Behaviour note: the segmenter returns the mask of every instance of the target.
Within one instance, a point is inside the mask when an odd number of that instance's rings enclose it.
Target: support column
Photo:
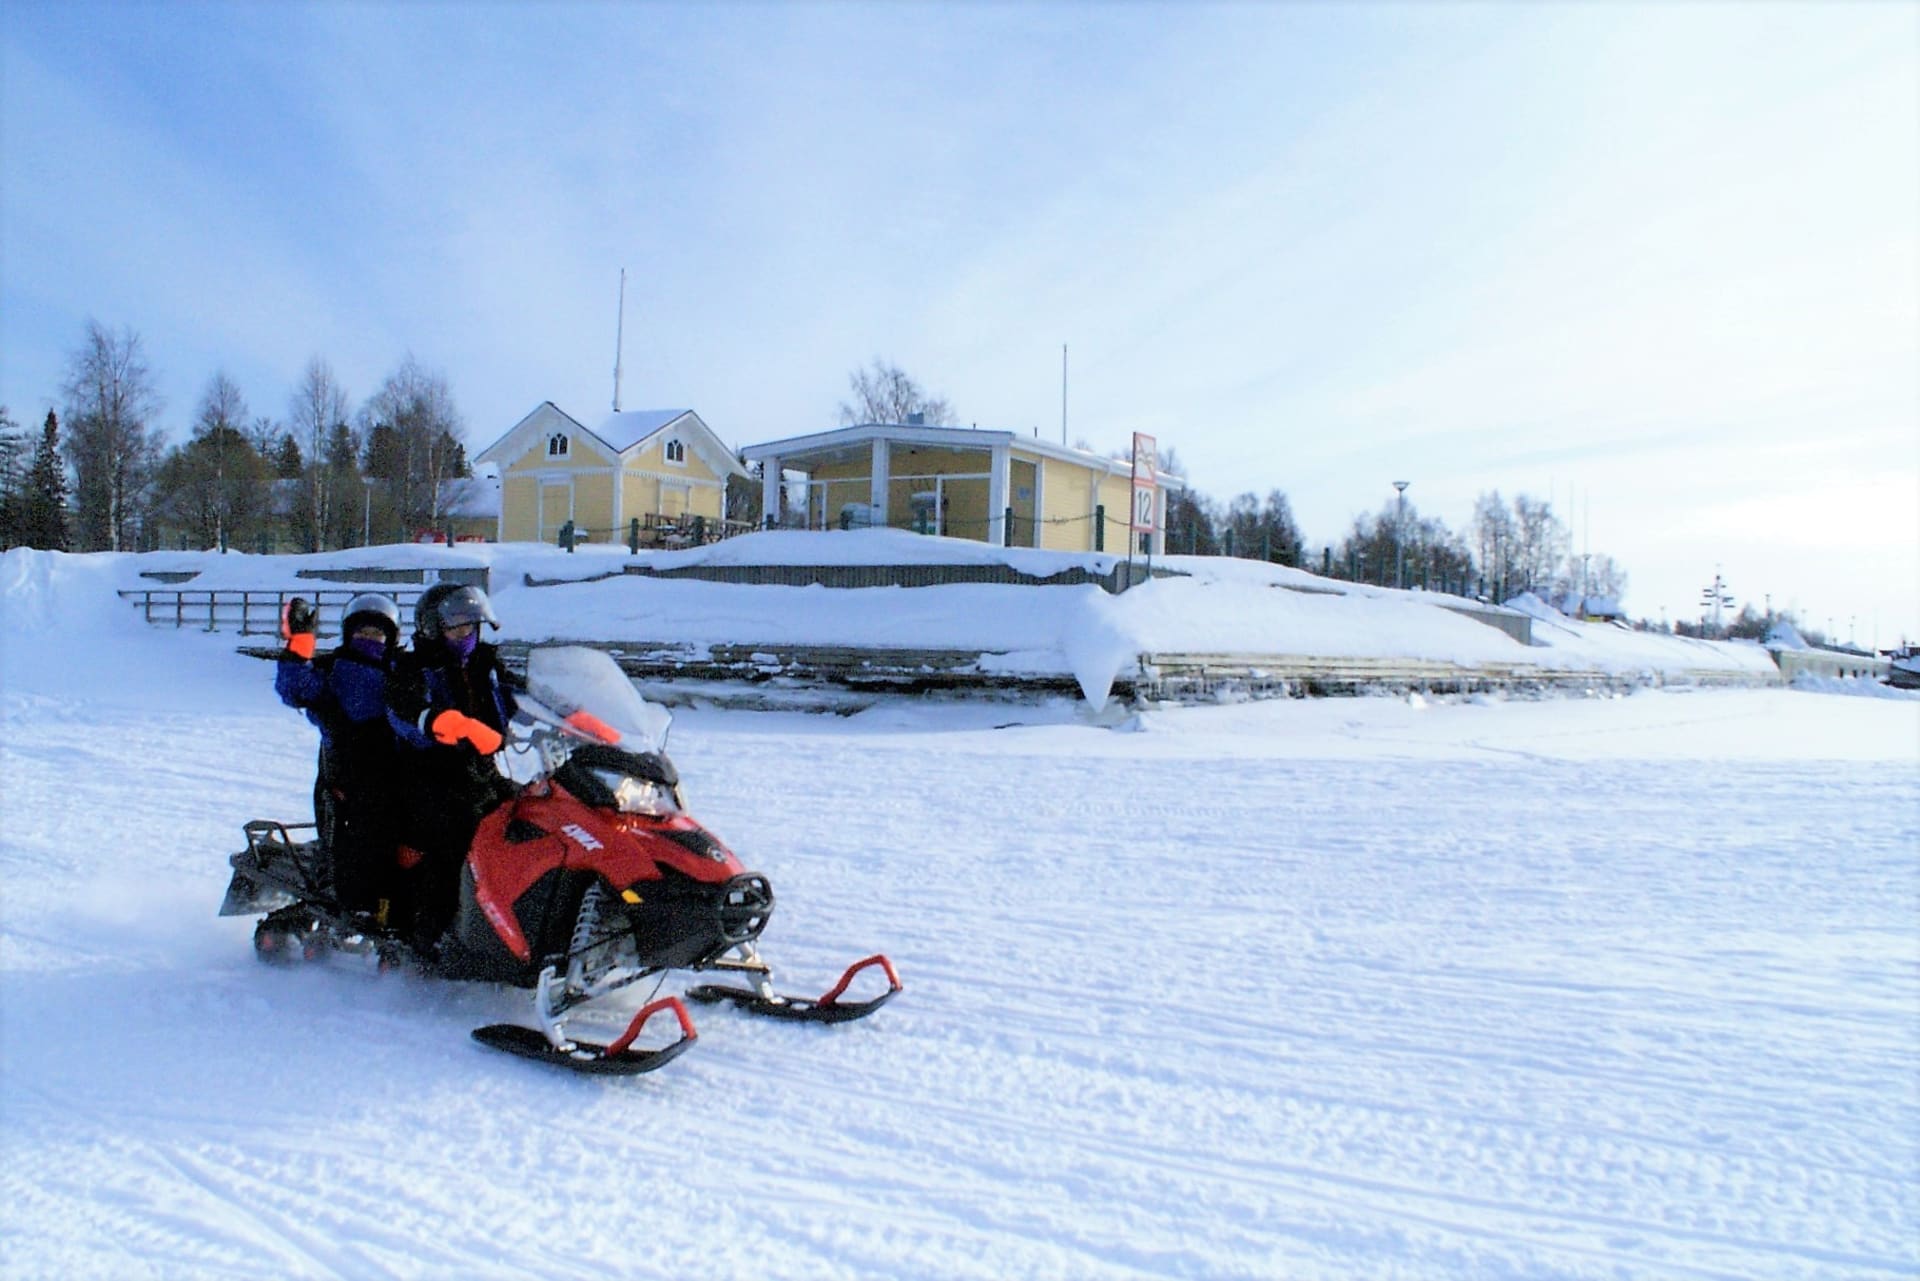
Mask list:
[[[1010,490],[1010,450],[1007,444],[997,444],[992,448],[989,487],[987,542],[993,545],[1004,545],[1006,540],[1005,511]]]
[[[770,521],[777,525],[781,510],[780,500],[782,485],[782,472],[781,459],[770,458],[763,461],[762,499],[763,515],[762,524],[765,528]]]
[[[1045,548],[1046,536],[1045,479],[1047,467],[1045,460],[1037,457],[1035,461],[1033,498],[1034,530],[1032,545],[1037,549]]]
[[[888,502],[890,486],[890,441],[878,435],[872,442],[872,455],[870,489],[870,502],[875,522],[883,528],[891,523]]]

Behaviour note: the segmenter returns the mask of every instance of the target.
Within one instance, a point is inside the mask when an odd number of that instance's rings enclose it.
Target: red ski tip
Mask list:
[[[606,1047],[607,1057],[618,1057],[627,1050],[644,1026],[655,1014],[665,1010],[671,1010],[679,1022],[682,1033],[682,1042],[688,1042],[697,1039],[697,1032],[686,1008],[677,996],[667,996],[650,1003],[638,1011],[622,1035]]]
[[[875,954],[859,961],[848,967],[836,985],[818,1000],[817,1005],[828,1006],[835,1004],[837,1000],[847,989],[855,975],[867,968],[877,965],[881,967],[889,983],[889,995],[901,991],[903,986],[889,959],[884,954]]]

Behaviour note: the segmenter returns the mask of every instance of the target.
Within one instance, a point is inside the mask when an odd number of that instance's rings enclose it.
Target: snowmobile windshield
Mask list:
[[[575,646],[536,647],[529,653],[527,669],[528,694],[562,718],[577,717],[574,724],[599,722],[584,736],[605,741],[603,729],[615,733],[618,747],[631,753],[664,752],[671,716],[665,709],[645,701],[608,653],[595,649]]]

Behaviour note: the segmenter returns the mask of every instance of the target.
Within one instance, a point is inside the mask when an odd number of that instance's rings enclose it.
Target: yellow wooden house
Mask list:
[[[696,516],[717,532],[723,522],[728,477],[748,478],[739,461],[692,409],[618,411],[590,429],[549,402],[543,402],[473,461],[498,466],[500,478],[499,540],[554,543],[570,521],[578,541],[625,542],[634,521],[645,531],[686,526]]]
[[[1064,551],[1128,551],[1135,501],[1131,463],[1005,431],[909,424],[860,424],[747,446],[740,456],[762,467],[763,510],[782,526],[817,529],[886,526],[1012,546]],[[1183,483],[1162,473],[1149,487],[1153,533],[1140,535],[1152,553],[1162,552],[1167,487]]]

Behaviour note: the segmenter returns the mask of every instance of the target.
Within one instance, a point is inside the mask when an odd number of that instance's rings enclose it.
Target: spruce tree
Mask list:
[[[44,423],[42,437],[35,450],[28,474],[22,508],[21,529],[23,545],[52,550],[67,550],[69,546],[67,527],[67,480],[58,439],[58,420],[54,411],[49,409]]]
[[[21,527],[28,466],[30,455],[28,441],[4,406],[0,406],[0,550],[20,545],[23,540]]]
[[[274,466],[278,479],[297,479],[302,476],[305,465],[298,442],[291,433],[287,432],[280,435],[274,458]]]

